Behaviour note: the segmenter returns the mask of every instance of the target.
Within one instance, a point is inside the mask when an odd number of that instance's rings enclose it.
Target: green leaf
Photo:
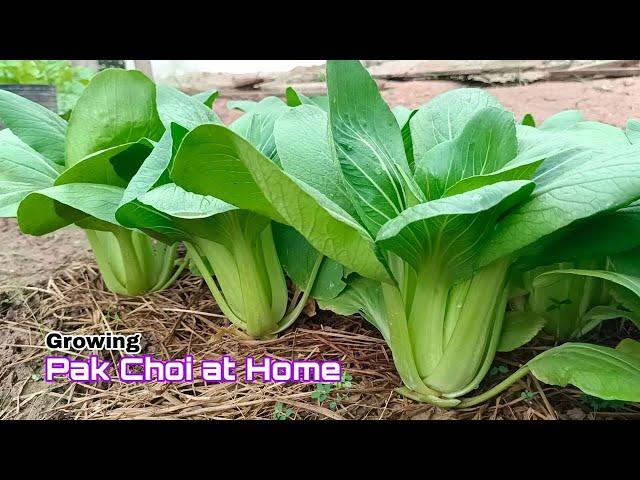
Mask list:
[[[289,226],[273,223],[272,228],[279,258],[283,267],[291,279],[299,288],[304,289],[311,277],[316,262],[320,253],[311,246],[301,234]],[[334,298],[347,286],[342,280],[344,273],[344,268],[336,262],[325,257],[322,262],[310,296],[317,299],[327,299]]]
[[[630,320],[640,329],[640,300],[637,295],[630,290],[620,285],[613,285],[610,292],[611,296],[621,307],[625,309],[623,315],[619,315],[619,318],[626,318]]]
[[[273,170],[280,170],[276,165],[245,140],[226,128],[207,125],[202,125],[189,132],[183,140],[175,157],[171,177],[175,183],[189,191],[204,195],[210,195],[242,208],[252,211],[286,224],[285,220],[265,196],[247,163],[260,163],[263,158],[266,165],[273,166]]]
[[[287,111],[278,118],[275,124],[274,133],[279,159],[284,171],[318,190],[351,214],[355,211],[345,193],[341,171],[330,141],[327,114],[304,97],[287,88],[289,106],[296,104],[291,98],[294,94],[300,100],[299,107]],[[302,288],[306,286],[312,273],[319,254],[294,228],[274,223],[273,230],[280,259],[285,269],[295,284]],[[325,258],[322,262],[311,295],[315,298],[332,298],[342,291],[345,285],[342,281],[343,267],[331,259]]]
[[[545,131],[556,131],[554,132],[562,131],[575,125],[584,120],[581,112],[577,110],[566,110],[551,116],[540,125],[539,129]]]
[[[308,97],[289,86],[285,91],[285,96],[286,104],[290,107],[295,107],[303,105],[310,105],[315,106],[322,109],[323,111],[328,112],[328,108],[327,97]]]
[[[402,105],[399,105],[391,109],[391,110],[394,115],[399,126],[402,128],[408,123],[412,114],[412,110]]]
[[[219,91],[216,89],[212,89],[192,95],[192,97],[205,105],[210,108],[212,108],[215,101],[219,95]]]
[[[303,102],[301,98],[301,94],[299,94],[291,87],[287,87],[285,91],[285,96],[286,104],[291,107],[296,107],[302,105]]]
[[[236,210],[236,207],[211,196],[205,196],[199,195],[186,191],[174,184],[166,184],[153,189],[139,197],[140,201],[161,211],[175,217],[186,219],[194,219],[205,218],[232,210]]]
[[[418,109],[410,110],[403,106],[399,105],[392,110],[401,129],[401,131],[405,152],[410,169],[413,171],[414,167],[413,142],[412,140],[410,122],[411,118],[417,113]]]
[[[585,393],[606,400],[619,400],[636,402],[640,401],[640,356],[625,351],[596,345],[580,343],[566,343],[560,346],[552,348],[537,356],[527,364],[536,378],[544,383],[563,387],[569,384],[574,385]]]
[[[613,147],[628,148],[628,142],[623,138],[622,132],[614,127],[594,122],[582,122],[561,131],[543,130],[524,126],[516,125],[520,155],[531,156],[539,156],[546,159],[542,166],[536,173],[536,180],[541,188],[552,178],[574,168],[578,168],[587,158],[605,153],[610,153]]]
[[[172,160],[182,140],[188,131],[187,129],[177,123],[171,122],[160,140],[129,182],[123,195],[122,204],[126,203],[147,192],[153,188],[164,184],[171,183],[169,176],[169,172]],[[193,107],[193,105],[185,105],[182,111],[187,111]],[[171,114],[168,114],[168,118],[173,118]],[[182,116],[189,115],[188,113],[183,113]]]
[[[118,225],[115,216],[115,212],[120,202],[123,192],[122,188],[106,185],[78,183],[72,183],[48,188],[31,193],[20,203],[18,210],[18,220],[21,231],[27,234],[39,236],[46,234],[80,220],[88,215],[107,224]]]
[[[144,204],[138,198],[121,204],[116,211],[115,217],[122,226],[129,228],[135,228],[158,240],[168,244],[179,241],[192,240],[191,233],[181,223],[168,214],[164,213],[149,205]],[[189,266],[194,274],[202,276],[202,274],[196,271],[194,266]]]
[[[583,317],[589,307],[609,302],[604,296],[603,287],[604,281],[584,277],[565,275],[542,275],[548,272],[565,269],[576,268],[576,264],[565,262],[537,267],[526,272],[521,278],[526,289],[529,293],[527,303],[530,310],[542,316],[546,319],[545,331],[558,339],[564,340],[572,337],[576,331],[583,323]],[[580,263],[580,268],[601,268],[605,262],[588,261]]]
[[[225,127],[213,125],[203,125],[195,129],[185,137],[176,156],[171,177],[177,184],[190,191],[219,198],[240,208],[250,210],[282,223],[290,225],[299,230],[317,250],[353,270],[380,280],[389,280],[386,271],[377,259],[374,244],[363,229],[345,212],[318,191],[291,177],[246,141]]]
[[[567,261],[574,261],[589,258],[594,258],[619,254],[640,245],[640,205],[634,205],[595,217],[568,227],[565,232],[558,232],[561,237],[544,248],[535,254],[546,262]]]
[[[65,165],[65,137],[67,129],[67,123],[60,116],[43,106],[5,90],[0,89],[0,121],[25,143],[48,160],[59,165]]]
[[[615,147],[625,147],[629,145],[630,141],[622,130],[614,126],[598,122],[584,121],[576,124],[566,129],[562,132],[562,136],[567,138],[576,145],[584,147],[601,149],[603,151],[609,151]]]
[[[640,120],[632,119],[628,119],[626,126],[626,135],[628,139],[631,144],[636,144],[640,143]]]
[[[392,112],[381,97],[376,84],[359,61],[328,61],[327,66],[327,81],[330,103],[329,117],[337,154],[348,187],[352,195],[355,208],[368,231],[375,235],[384,223],[398,215],[412,200],[412,196],[419,199],[420,193],[410,191],[412,181],[400,129]]]
[[[409,165],[412,170],[414,169],[415,163],[413,152],[413,144],[411,134],[410,126],[410,122],[407,122],[402,128],[402,135],[405,151]],[[416,112],[415,109],[412,114]]]
[[[329,100],[328,96],[324,95],[320,96],[314,96],[309,98],[316,106],[320,107],[323,111],[328,112],[329,110]]]
[[[19,139],[9,129],[0,132],[0,217],[12,217],[16,215],[19,202],[27,195],[33,191],[52,186],[58,175],[58,166],[41,155]]]
[[[534,127],[536,126],[535,121],[533,117],[530,113],[528,113],[523,117],[522,124],[522,125],[531,126],[529,127]]]
[[[617,345],[615,349],[637,357],[640,358],[640,342],[629,338],[627,338],[620,341],[618,345]]]
[[[337,262],[325,256],[322,261],[310,295],[316,299],[329,299],[334,298],[338,295],[345,289],[346,285],[343,279],[344,273],[344,267]],[[301,284],[298,286],[302,289],[305,284]]]
[[[298,178],[323,194],[353,216],[357,215],[347,193],[339,163],[336,157],[329,135],[329,124],[328,115],[318,107],[307,105],[302,105],[283,114],[276,123],[274,133],[277,150],[283,170],[292,176]]]
[[[603,279],[626,288],[632,292],[637,296],[640,297],[640,277],[637,277],[616,272],[604,270],[567,269],[561,269],[559,270],[555,270],[541,274],[533,282],[534,288],[539,282],[543,282],[547,278],[562,275],[574,275],[591,277]]]
[[[540,138],[544,138],[549,136],[551,134],[546,134],[537,128],[532,127],[520,124],[515,125],[519,146],[519,153],[531,147],[540,143]]]
[[[155,85],[139,71],[116,69],[107,69],[95,75],[78,101],[71,115],[66,138],[66,165],[72,166],[84,158],[99,151],[119,145],[138,141],[144,137],[157,142],[164,131],[156,109],[156,92]]]
[[[212,123],[221,124],[222,122],[214,111],[199,99],[189,96],[182,92],[174,88],[164,85],[157,85],[157,104],[158,114],[165,128],[169,128],[171,123],[174,122],[189,130],[203,123]]]
[[[484,90],[471,88],[464,88],[449,91],[439,95],[420,108],[410,121],[415,158],[418,162],[430,149],[443,142],[451,140],[458,136],[475,113],[484,108],[491,107],[502,108],[498,101]]]
[[[355,275],[348,279],[347,286],[340,295],[329,299],[318,299],[318,304],[322,310],[330,310],[340,315],[348,316],[359,313],[381,333],[387,342],[389,342],[390,336],[389,327],[387,321],[387,314],[380,282]]]
[[[274,96],[270,96],[264,98],[258,102],[241,100],[228,102],[228,104],[237,105],[235,104],[246,105],[247,109],[246,113],[266,113],[276,111],[284,112],[290,108],[279,98]],[[238,131],[234,129],[234,124],[242,124],[250,115],[245,116],[243,115],[234,122],[229,128],[230,128],[238,133]],[[233,108],[230,105],[229,108]]]
[[[586,312],[580,320],[580,324],[576,331],[571,335],[575,338],[579,338],[588,333],[599,325],[604,321],[619,318],[627,318],[630,316],[630,312],[613,307],[604,305],[597,306]],[[638,326],[640,322],[635,321]]]
[[[157,184],[171,163],[173,144],[172,129],[168,129],[147,157],[126,186],[122,201],[123,204],[131,201],[150,190]]]
[[[13,217],[17,217],[17,210],[20,202],[30,193],[39,189],[34,187],[34,183],[25,183],[10,181],[0,181],[0,218]],[[45,188],[48,187],[44,185],[39,188]]]
[[[621,273],[638,277],[640,277],[640,235],[635,235],[635,241],[634,248],[626,249],[610,257],[610,259],[615,271]],[[633,218],[634,221],[638,221],[638,215],[640,215],[640,202],[637,202],[635,206],[621,210],[621,212],[634,210],[634,214],[626,217],[627,221]]]
[[[532,178],[544,159],[543,157],[529,156],[526,154],[517,157],[502,168],[490,173],[467,177],[460,180],[445,191],[445,196],[449,196],[469,191],[489,185],[500,182],[515,180],[528,180]]]
[[[54,183],[58,185],[73,183],[91,183],[109,185],[125,188],[152,150],[150,144],[145,138],[139,142],[127,143],[100,151],[81,160],[63,172]]]
[[[241,111],[247,113],[253,110],[258,103],[254,101],[248,100],[232,100],[227,102],[227,109],[233,109]]]
[[[583,122],[558,130],[544,130],[516,125],[520,152],[541,151],[547,151],[546,160],[536,175],[536,180],[541,188],[556,176],[563,174],[569,170],[577,168],[589,158],[619,150],[623,150],[629,146],[629,141],[621,130],[613,126],[595,122]]]
[[[540,182],[541,174],[536,177],[537,186],[530,201],[518,207],[499,223],[482,256],[481,265],[485,265],[498,258],[527,246],[540,239],[578,220],[586,219],[595,215],[623,207],[640,197],[640,149],[635,145],[610,153],[595,153],[581,157],[581,163],[562,169],[562,165],[557,166],[554,176],[549,170],[544,174],[548,177]]]
[[[538,129],[520,126],[518,130],[519,139],[521,146],[525,146],[538,143],[563,143],[568,146],[597,150],[601,152],[606,152],[618,147],[622,148],[628,146],[630,142],[624,132],[617,127],[599,122],[578,120],[569,116],[565,119],[560,118],[553,127],[543,128],[546,123]]]
[[[485,175],[500,169],[516,157],[518,149],[514,119],[512,114],[497,108],[490,107],[477,111],[470,119],[456,138],[439,144],[417,159],[415,176],[416,180],[429,200],[442,197],[446,191],[460,181],[469,177]]]
[[[138,228],[153,236],[162,235],[162,240],[168,243],[175,241],[190,240],[194,235],[209,239],[215,233],[210,222],[200,221],[237,208],[213,197],[198,195],[184,190],[173,183],[168,183],[155,188],[139,196],[133,201],[125,202],[117,209],[116,217],[120,224],[129,228]]]
[[[407,209],[400,215],[383,226],[378,235],[376,242],[382,247],[396,253],[416,269],[426,261],[434,262],[451,280],[470,274],[474,266],[474,261],[481,250],[481,245],[490,235],[498,218],[506,211],[526,199],[534,188],[533,183],[526,181],[499,182],[498,183],[460,194],[435,200]]]
[[[274,136],[274,130],[277,120],[291,108],[275,97],[268,97],[253,106],[249,112],[238,119],[229,126],[230,129],[244,138],[262,153],[273,160],[277,156],[276,147]]]
[[[612,271],[600,270],[570,269],[560,269],[547,272],[538,276],[533,282],[534,288],[538,283],[543,282],[547,279],[565,275],[573,275],[597,278],[605,280],[612,283],[616,287],[621,287],[627,291],[621,295],[623,299],[627,299],[625,307],[634,311],[628,312],[623,312],[617,316],[631,319],[640,329],[640,277]],[[594,317],[595,320],[601,321],[607,318],[602,317],[599,319]],[[583,328],[582,333],[588,331]],[[599,314],[604,312],[595,312]],[[611,319],[616,317],[607,317]],[[624,300],[620,303],[625,303]],[[605,312],[609,314],[612,312]]]
[[[500,340],[497,351],[502,352],[510,352],[531,341],[543,327],[545,323],[545,318],[533,312],[525,312],[513,311],[506,314],[503,325]]]

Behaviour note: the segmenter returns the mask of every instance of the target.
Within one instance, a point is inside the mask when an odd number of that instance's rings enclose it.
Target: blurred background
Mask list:
[[[281,72],[290,70],[297,66],[306,66],[321,65],[325,62],[321,60],[151,60],[151,65],[155,76],[161,79],[170,76],[201,72],[223,72],[235,74],[249,73],[261,71],[268,72]],[[134,61],[129,60],[125,62],[127,66],[133,68]]]
[[[410,108],[418,107],[439,93],[463,86],[484,87],[519,118],[530,112],[538,123],[560,110],[580,109],[586,118],[621,126],[627,118],[640,116],[640,60],[364,60],[365,64],[377,82],[383,96],[391,106],[402,104]],[[224,121],[231,121],[241,113],[227,107],[228,100],[255,100],[272,95],[282,97],[287,85],[308,96],[326,95],[324,60],[0,60],[0,86],[42,104],[68,118],[73,106],[94,73],[105,68],[138,69],[158,83],[171,85],[190,95],[215,88],[220,92],[214,107]]]
[[[383,97],[392,106],[402,104],[410,108],[418,107],[442,92],[463,86],[485,88],[519,118],[530,112],[538,123],[560,110],[580,109],[586,118],[621,126],[628,118],[640,116],[640,61],[636,60],[363,60],[377,82]],[[158,83],[171,85],[190,95],[210,89],[218,89],[219,96],[214,107],[224,121],[233,121],[241,112],[226,108],[228,100],[255,100],[272,95],[283,97],[287,85],[306,95],[326,95],[324,60],[0,60],[0,87],[27,97],[68,118],[78,98],[95,73],[105,68],[138,69]]]

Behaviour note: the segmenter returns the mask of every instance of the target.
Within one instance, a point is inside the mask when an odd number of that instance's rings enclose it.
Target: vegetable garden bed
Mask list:
[[[266,341],[254,341],[241,334],[222,317],[201,278],[185,274],[174,288],[142,298],[123,298],[106,292],[94,264],[62,271],[49,282],[27,290],[6,295],[0,308],[0,398],[0,417],[10,419],[175,419],[274,419],[488,419],[640,419],[640,405],[601,401],[586,397],[576,389],[545,386],[527,376],[490,402],[463,410],[447,410],[406,400],[392,391],[401,384],[389,351],[380,335],[362,319],[319,312],[310,319],[305,313],[295,326],[277,339]],[[95,385],[74,384],[62,381],[47,386],[42,377],[42,332],[54,329],[70,334],[83,334],[144,332],[144,350],[161,359],[177,358],[191,351],[197,359],[214,357],[227,353],[239,358],[266,354],[290,360],[296,357],[341,360],[351,378],[349,386],[324,390],[313,385],[248,383],[226,384],[131,384],[119,383]],[[491,385],[531,357],[547,340],[498,357],[493,370],[481,388]],[[607,344],[614,345],[633,331],[619,324],[609,324],[603,335]]]
[[[76,416],[134,418],[161,416],[199,417],[217,414],[279,418],[327,418],[411,417],[426,404],[446,410],[445,417],[555,418],[580,415],[574,402],[635,415],[631,402],[640,402],[640,229],[640,121],[631,119],[624,129],[586,120],[576,109],[559,112],[538,126],[530,114],[519,121],[485,90],[465,88],[444,93],[417,109],[389,108],[360,62],[330,61],[327,67],[328,97],[307,97],[288,87],[284,101],[274,97],[226,104],[245,113],[228,126],[212,110],[217,91],[190,96],[165,86],[156,86],[140,73],[106,69],[91,80],[67,122],[55,114],[14,94],[0,91],[0,118],[9,128],[0,134],[0,216],[17,218],[22,233],[41,237],[73,224],[86,232],[100,275],[83,266],[54,279],[27,298],[5,297],[6,335],[29,338],[6,342],[8,356],[36,347],[24,360],[10,361],[2,376],[13,390],[10,368],[43,358],[54,346],[37,348],[36,341],[49,331],[79,334],[144,333],[143,353],[171,360],[192,354],[197,361],[227,354],[239,360],[238,382],[209,385],[197,380],[180,384],[91,383],[62,383],[65,393],[36,388],[42,373],[35,370],[3,406],[2,415],[20,415],[27,403],[58,397],[42,414],[67,414],[77,406]],[[342,380],[334,384],[255,384],[242,380],[242,356],[297,361],[338,361],[344,365]],[[582,392],[546,390],[546,385],[578,387]],[[13,320],[22,311],[35,311],[32,318]],[[117,353],[102,351],[116,364]],[[352,319],[360,314],[371,326]]]

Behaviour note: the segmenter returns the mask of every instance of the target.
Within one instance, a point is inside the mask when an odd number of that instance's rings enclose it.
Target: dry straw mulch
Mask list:
[[[290,419],[479,419],[640,418],[640,405],[604,405],[608,412],[595,412],[576,389],[544,386],[530,376],[519,381],[506,392],[481,406],[462,410],[445,410],[407,400],[393,392],[400,384],[388,348],[377,332],[361,319],[337,316],[326,312],[314,313],[311,307],[295,325],[278,339],[255,342],[233,328],[220,312],[200,277],[185,274],[172,289],[142,297],[125,298],[106,292],[94,266],[77,264],[39,287],[31,287],[0,299],[0,419],[272,419],[277,411]],[[47,384],[42,380],[42,359],[49,353],[42,342],[45,334],[52,330],[76,334],[96,334],[110,332],[125,334],[143,333],[143,352],[164,360],[194,355],[195,379],[193,384],[121,383],[115,378],[112,384],[82,384],[63,381]],[[351,377],[351,385],[330,391],[322,402],[312,397],[316,384],[244,383],[242,361],[248,354],[260,359],[265,354],[282,359],[340,360]],[[229,384],[205,384],[199,377],[199,360],[216,359],[227,353],[238,360],[238,382]],[[521,349],[513,354],[499,356],[495,362],[512,371],[545,346],[533,345]],[[85,352],[76,355],[81,358],[96,353],[106,359],[117,360],[118,352]],[[483,388],[505,378],[506,373],[495,372],[484,381]],[[611,338],[628,335],[624,325],[616,325],[611,332]]]

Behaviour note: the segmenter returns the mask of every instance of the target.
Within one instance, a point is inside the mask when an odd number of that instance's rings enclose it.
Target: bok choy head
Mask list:
[[[608,319],[627,318],[640,328],[640,226],[640,204],[637,202],[631,206],[600,216],[576,227],[563,239],[562,243],[537,254],[538,258],[554,263],[537,267],[523,273],[518,298],[513,299],[517,311],[513,315],[536,314],[542,319],[545,332],[561,340],[580,338]],[[518,267],[527,266],[526,257]]]
[[[511,300],[516,309],[507,318],[515,324],[522,323],[523,318],[535,319],[534,323],[542,326],[545,332],[560,340],[577,339],[594,329],[604,320],[615,318],[627,318],[640,327],[638,301],[638,271],[629,267],[635,263],[639,265],[638,248],[640,241],[640,205],[636,202],[630,206],[603,213],[574,223],[557,234],[551,241],[541,242],[520,258],[513,269],[525,272],[514,283],[516,298]],[[638,140],[634,135],[634,121],[629,121],[625,132],[609,125],[584,120],[580,112],[571,110],[558,113],[546,120],[538,130],[522,127],[521,138],[524,142],[548,143],[559,142],[603,155],[614,149],[627,147]],[[548,161],[548,168],[563,163],[551,157]]]
[[[254,338],[269,337],[287,328],[300,314],[310,294],[316,297],[334,297],[344,288],[342,266],[318,253],[300,234],[290,227],[276,222],[281,218],[273,212],[246,209],[232,202],[228,203],[211,196],[188,192],[171,182],[168,177],[176,152],[190,149],[188,155],[198,157],[217,151],[218,145],[206,137],[198,138],[198,132],[211,127],[221,127],[217,121],[203,124],[198,112],[205,107],[193,104],[187,95],[172,91],[176,110],[180,112],[145,163],[131,181],[116,215],[121,224],[140,229],[166,242],[183,241],[196,270],[205,280],[223,313],[238,327]],[[275,168],[280,168],[273,132],[276,119],[290,108],[277,98],[272,97],[245,107],[249,111],[229,127],[253,149],[262,153]],[[304,293],[297,295],[290,301],[283,265],[293,280]],[[236,193],[250,198],[251,194],[240,179],[234,182]],[[214,183],[218,176],[215,172],[201,172]],[[192,141],[183,148],[182,143],[187,136]]]
[[[626,141],[604,152],[563,140],[562,134],[539,137],[537,128],[516,126],[512,115],[482,90],[462,89],[442,94],[415,112],[392,112],[380,96],[376,84],[359,62],[331,61],[327,63],[328,113],[318,106],[303,104],[280,116],[273,132],[280,166],[232,130],[220,125],[200,125],[187,134],[179,147],[170,175],[176,184],[188,191],[209,195],[295,228],[315,249],[344,266],[348,288],[324,306],[343,313],[360,311],[380,330],[390,346],[407,396],[445,406],[463,405],[480,400],[459,400],[478,386],[491,365],[503,334],[505,311],[512,278],[512,267],[525,252],[539,243],[560,242],[567,227],[628,205],[640,196],[640,148]],[[573,383],[592,395],[640,400],[640,363],[628,351],[598,350],[594,355],[603,361],[592,369],[580,343],[532,361],[501,387],[530,371],[548,383]],[[587,137],[617,135],[600,125],[578,133]],[[599,377],[605,369],[610,374],[604,380]],[[633,369],[620,367],[630,362]]]
[[[11,93],[0,90],[0,117],[7,127],[0,135],[0,213],[5,216],[17,216],[21,231],[34,235],[43,235],[72,224],[85,229],[106,286],[115,293],[137,295],[164,288],[179,274],[180,265],[176,266],[176,245],[167,245],[153,240],[139,231],[121,227],[115,218],[115,212],[129,181],[152,150],[164,129],[156,107],[156,90],[154,84],[138,71],[105,70],[94,77],[79,100],[68,123],[43,107]]]

